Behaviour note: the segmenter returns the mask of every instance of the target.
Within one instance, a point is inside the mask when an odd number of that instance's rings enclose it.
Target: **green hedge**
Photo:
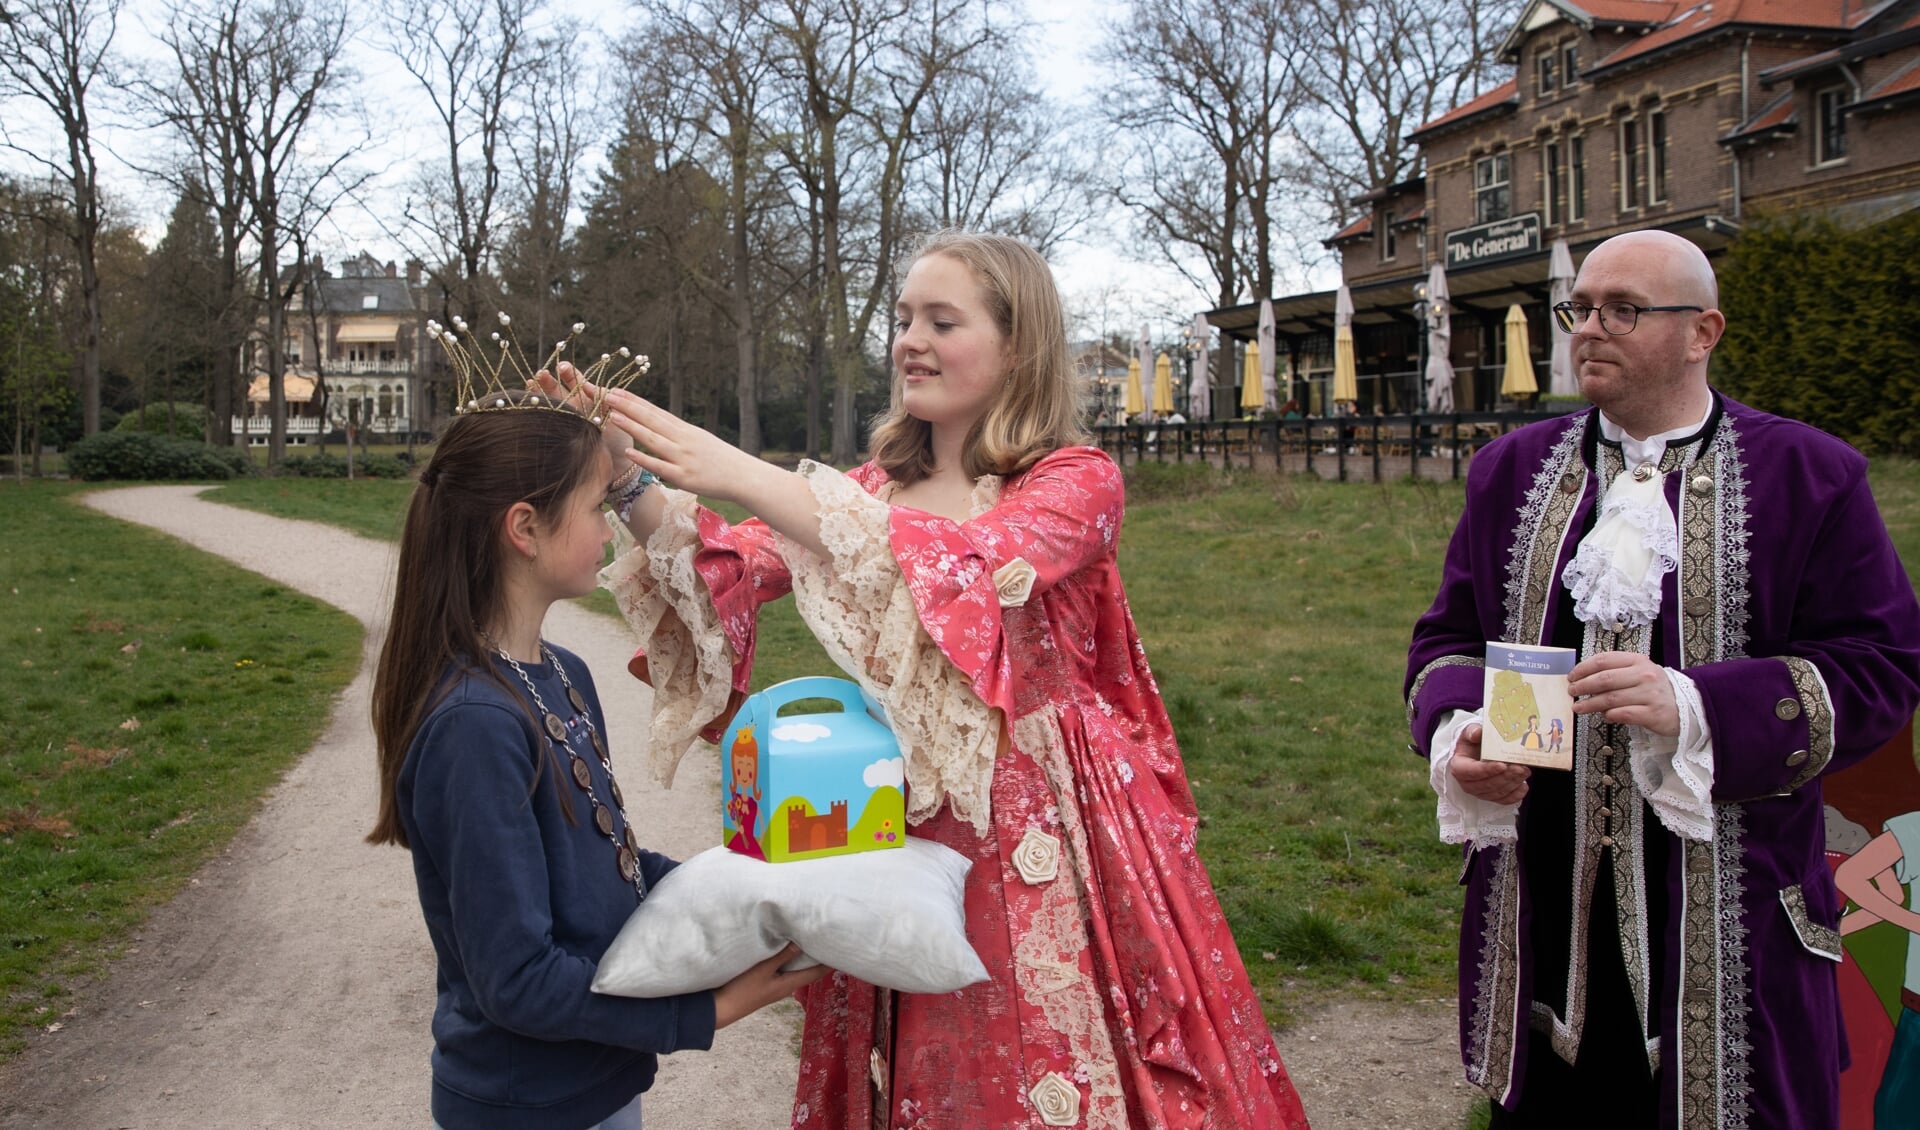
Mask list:
[[[187,439],[203,436],[206,432],[206,413],[200,405],[183,402],[158,402],[130,410],[113,426],[113,430],[121,432],[139,431],[165,435],[169,429],[169,411],[171,408],[173,437]]]
[[[1920,454],[1920,267],[1920,212],[1912,212],[1884,223],[1855,230],[1815,217],[1764,219],[1749,224],[1732,245],[1720,271],[1721,305],[1729,324],[1712,366],[1712,380],[1730,395],[1757,408],[1799,419],[1842,437],[1871,454]]]
[[[84,480],[226,480],[251,474],[254,466],[245,451],[180,440],[138,431],[100,432],[77,443],[67,453],[67,466],[70,476]]]
[[[290,456],[282,464],[279,474],[307,478],[347,478],[347,460],[330,453],[307,456]],[[401,456],[378,453],[355,457],[353,471],[356,476],[369,478],[402,479],[411,475],[411,465]]]

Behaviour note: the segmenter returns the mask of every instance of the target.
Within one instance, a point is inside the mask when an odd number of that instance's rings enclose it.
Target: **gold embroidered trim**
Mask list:
[[[1411,686],[1407,700],[1407,721],[1410,729],[1415,719],[1417,701],[1430,675],[1441,668],[1456,666],[1484,667],[1484,661],[1479,658],[1461,655],[1442,656],[1428,664],[1416,677]]]
[[[1514,1088],[1514,1057],[1520,1033],[1518,990],[1519,906],[1517,853],[1509,847],[1493,846],[1481,850],[1495,854],[1495,875],[1487,893],[1477,985],[1470,1027],[1467,1079],[1489,1093],[1496,1102],[1503,1102]]]
[[[1803,888],[1798,883],[1782,889],[1779,893],[1779,898],[1802,945],[1811,953],[1835,962],[1842,961],[1842,945],[1839,931],[1814,921],[1807,905]]]
[[[1578,453],[1588,417],[1583,415],[1567,428],[1537,474],[1515,529],[1515,540],[1511,552],[1505,611],[1508,642],[1539,643],[1546,613],[1555,597],[1558,565],[1572,517],[1584,495],[1588,471]]]
[[[1789,671],[1808,726],[1809,742],[1807,760],[1786,788],[1789,792],[1799,789],[1823,772],[1834,754],[1833,712],[1818,674],[1811,661],[1798,657],[1780,657]]]

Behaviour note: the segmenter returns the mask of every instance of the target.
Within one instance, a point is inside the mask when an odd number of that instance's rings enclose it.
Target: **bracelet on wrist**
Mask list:
[[[644,473],[644,469],[635,464],[629,463],[627,470],[610,482],[604,495],[604,505],[614,506],[628,488]]]
[[[617,498],[611,498],[608,502],[622,523],[629,522],[633,506],[649,487],[660,481],[653,473],[643,468],[636,468],[639,473],[626,485],[622,488]]]

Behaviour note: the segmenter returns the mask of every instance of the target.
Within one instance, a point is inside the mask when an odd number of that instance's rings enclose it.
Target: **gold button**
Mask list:
[[[1603,745],[1599,750],[1601,757],[1610,757],[1614,756],[1616,752],[1615,748],[1610,745]]]
[[[1599,810],[1599,815],[1604,818],[1609,818],[1612,814],[1612,809],[1607,806],[1602,806]]]
[[[1797,767],[1805,763],[1809,757],[1809,752],[1804,749],[1793,751],[1786,757],[1786,764],[1791,767]]]
[[[1610,774],[1604,774],[1602,777],[1602,783],[1606,786],[1611,787],[1615,785],[1615,778]]]
[[[1703,496],[1711,493],[1713,486],[1713,481],[1710,476],[1703,474],[1692,479],[1690,485],[1693,492]]]
[[[1685,610],[1688,615],[1697,618],[1706,616],[1711,610],[1712,606],[1711,599],[1703,595],[1697,595],[1688,598],[1685,602]]]
[[[1574,493],[1579,489],[1580,483],[1579,478],[1573,474],[1569,473],[1563,476],[1559,483],[1559,489],[1564,493]]]
[[[1634,481],[1645,482],[1651,479],[1655,473],[1655,467],[1649,463],[1644,463],[1634,469],[1633,474]]]
[[[1613,836],[1607,835],[1602,836],[1600,841],[1603,846],[1608,847],[1612,847],[1614,844]]]
[[[1792,721],[1801,715],[1801,706],[1797,699],[1789,697],[1778,700],[1774,709],[1777,718],[1784,721]]]

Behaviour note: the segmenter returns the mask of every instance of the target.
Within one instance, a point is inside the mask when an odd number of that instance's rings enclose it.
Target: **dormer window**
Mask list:
[[[378,308],[378,296],[370,294],[363,296],[360,307],[364,310],[373,310]]]
[[[1395,225],[1398,218],[1397,213],[1387,210],[1383,215],[1383,222],[1381,226],[1381,236],[1377,243],[1380,261],[1390,261],[1396,258],[1397,252]]]
[[[1536,54],[1536,82],[1537,96],[1543,99],[1550,97],[1556,93],[1559,87],[1558,77],[1559,57],[1557,51],[1549,50]]]
[[[1814,157],[1816,165],[1843,161],[1847,155],[1846,115],[1847,91],[1845,86],[1834,86],[1816,92],[1814,97],[1815,105],[1815,146]]]
[[[1578,40],[1570,40],[1562,45],[1561,52],[1562,57],[1561,74],[1562,88],[1568,88],[1576,85],[1578,72]]]

